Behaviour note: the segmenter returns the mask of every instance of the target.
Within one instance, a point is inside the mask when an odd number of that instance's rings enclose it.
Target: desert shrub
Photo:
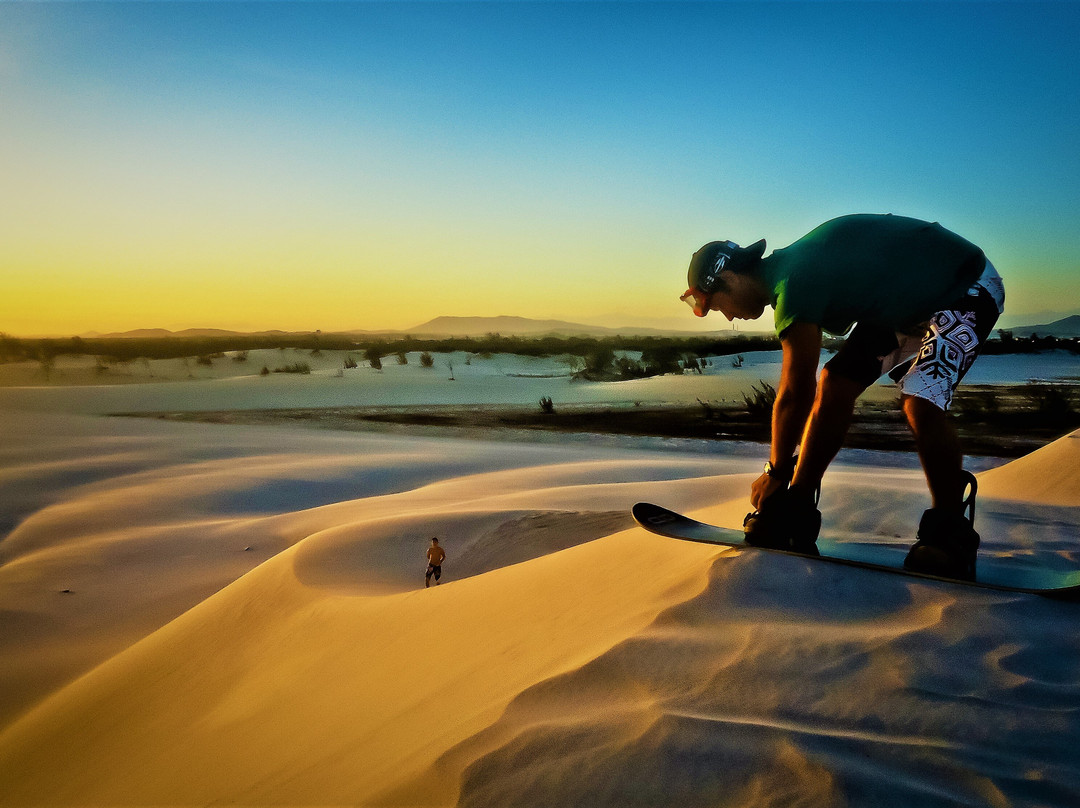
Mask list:
[[[350,355],[346,355],[343,365],[345,369],[353,369],[358,367],[358,364],[354,358]]]
[[[17,361],[24,358],[27,352],[21,341],[5,333],[0,332],[0,363],[4,363],[13,361]],[[76,337],[72,339],[73,344],[77,339],[81,347],[81,338]]]
[[[1025,396],[1031,408],[1035,410],[1041,418],[1048,422],[1055,423],[1067,420],[1074,414],[1073,392],[1068,386],[1053,384],[1030,384],[1024,389]]]
[[[364,352],[365,358],[373,369],[377,370],[381,370],[382,366],[381,359],[385,354],[385,346],[380,343],[374,343],[366,348]]]
[[[421,366],[425,368],[429,368],[433,367],[434,361],[432,356],[429,352],[425,351],[420,355],[420,360]]]
[[[956,410],[965,418],[973,421],[982,422],[993,420],[1000,415],[1000,402],[996,393],[992,391],[969,391],[958,394],[955,400]]]
[[[398,351],[396,355],[397,360],[397,364],[403,366],[408,364],[408,359],[406,353],[403,351]]]
[[[555,412],[553,401],[550,397],[542,397],[539,402],[541,409],[544,414],[554,414]]]
[[[648,369],[641,363],[626,357],[620,357],[615,362],[615,369],[619,378],[626,380],[630,379],[643,378],[648,375]]]
[[[584,355],[585,364],[584,373],[586,377],[599,377],[611,373],[611,367],[615,362],[615,351],[611,350],[608,346],[600,346]]]
[[[649,376],[670,374],[679,374],[683,372],[683,368],[680,362],[682,355],[677,345],[661,344],[642,351],[642,363],[646,368]]]
[[[706,420],[712,420],[717,416],[718,412],[716,408],[710,403],[699,398],[696,398],[697,402],[702,408],[704,416]]]
[[[280,368],[275,369],[275,373],[307,374],[311,374],[311,368],[309,364],[305,362],[298,362],[293,364],[284,366]]]
[[[704,365],[704,361],[695,355],[692,355],[685,358],[682,365],[684,373],[687,372],[696,372],[700,375],[703,375]]]
[[[759,380],[760,387],[753,385],[750,394],[743,394],[743,399],[748,413],[752,418],[766,420],[771,418],[773,407],[776,399],[777,391],[773,386],[763,380]]]

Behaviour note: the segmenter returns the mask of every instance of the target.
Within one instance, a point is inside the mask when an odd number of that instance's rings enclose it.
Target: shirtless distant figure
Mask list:
[[[431,578],[434,578],[437,586],[441,577],[441,565],[446,556],[445,552],[439,544],[438,539],[433,537],[427,555],[428,564],[425,577],[425,587],[430,587],[431,583]]]

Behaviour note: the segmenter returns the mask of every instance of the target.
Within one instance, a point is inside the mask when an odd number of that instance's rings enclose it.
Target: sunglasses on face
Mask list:
[[[680,300],[690,306],[696,316],[703,317],[708,313],[711,295],[695,288],[690,288],[680,298]]]

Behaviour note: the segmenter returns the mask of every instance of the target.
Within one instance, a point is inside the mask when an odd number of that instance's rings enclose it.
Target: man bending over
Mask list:
[[[743,248],[731,242],[710,242],[693,255],[688,274],[689,287],[683,298],[699,317],[718,310],[729,319],[756,319],[771,305],[783,351],[782,371],[773,413],[770,459],[751,489],[752,512],[744,525],[749,544],[814,554],[821,516],[816,506],[822,476],[843,443],[859,395],[886,372],[899,384],[904,414],[912,430],[933,503],[920,520],[915,543],[904,562],[906,568],[949,577],[973,577],[979,536],[964,511],[967,480],[959,438],[947,414],[955,389],[970,368],[1004,307],[1003,281],[980,248],[935,223],[893,215],[856,214],[830,220],[787,247],[764,256],[765,240]],[[823,332],[848,336],[839,352],[818,372]]]

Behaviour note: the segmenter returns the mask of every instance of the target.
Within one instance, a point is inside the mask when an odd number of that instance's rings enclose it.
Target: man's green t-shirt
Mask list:
[[[982,273],[986,259],[981,249],[935,223],[888,214],[859,214],[840,217],[824,223],[788,247],[773,252],[761,262],[762,279],[772,291],[777,335],[796,322],[812,322],[831,334],[844,335],[855,322],[870,322],[901,332],[928,320],[935,312],[960,299]]]

